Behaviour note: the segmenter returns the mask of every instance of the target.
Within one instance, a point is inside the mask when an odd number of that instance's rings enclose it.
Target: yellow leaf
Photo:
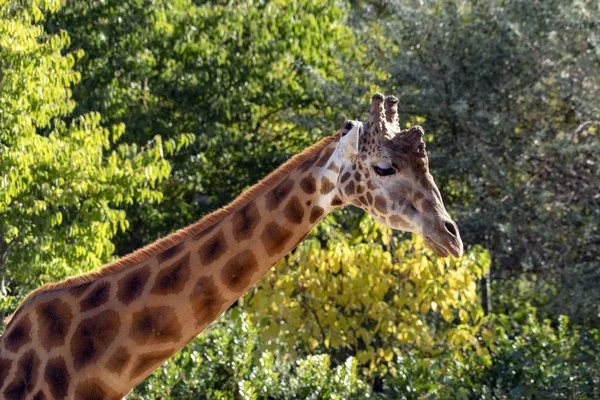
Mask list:
[[[459,312],[459,317],[462,323],[467,323],[469,320],[469,316],[467,312],[463,309],[462,308]]]
[[[452,313],[450,309],[446,307],[442,309],[441,314],[443,318],[446,322],[449,322],[452,318],[453,317]]]

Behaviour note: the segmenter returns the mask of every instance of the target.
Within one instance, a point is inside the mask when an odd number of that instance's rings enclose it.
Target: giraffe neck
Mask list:
[[[0,341],[0,398],[21,387],[32,397],[40,390],[49,398],[78,398],[98,394],[107,398],[121,398],[163,362],[177,352],[220,315],[279,260],[297,246],[323,216],[342,203],[335,185],[340,170],[333,156],[337,140],[332,137],[324,140],[281,167],[223,211],[207,218],[210,223],[201,222],[179,233],[158,252],[152,249],[135,252],[134,258],[115,267],[107,267],[92,277],[74,280],[41,290],[29,297],[18,310]],[[35,381],[23,387],[26,368]]]

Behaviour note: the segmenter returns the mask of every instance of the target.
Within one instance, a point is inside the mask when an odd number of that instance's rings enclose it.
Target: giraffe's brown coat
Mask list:
[[[334,189],[335,185],[326,177],[324,177],[321,179],[321,183],[320,192],[322,195],[326,194],[330,192]]]
[[[311,175],[309,175],[305,177],[300,181],[300,186],[303,191],[308,194],[313,194],[316,190],[316,183],[315,178]]]
[[[39,377],[40,359],[33,349],[31,349],[22,355],[17,364],[15,374],[14,372],[12,382],[7,386],[3,392],[4,398],[7,400],[20,400],[28,398],[28,396],[35,387]]]
[[[159,264],[161,264],[167,261],[168,261],[179,254],[185,248],[185,244],[181,242],[175,245],[170,247],[157,255],[157,260]]]
[[[292,236],[292,231],[289,230],[279,225],[275,222],[269,222],[265,227],[261,235],[261,239],[268,255],[273,256],[279,253],[284,250],[286,244]]]
[[[80,312],[88,311],[98,307],[104,304],[109,300],[110,288],[111,284],[107,280],[96,285],[88,295],[86,295],[80,303]]]
[[[117,299],[125,305],[128,306],[141,295],[147,283],[151,273],[150,265],[145,265],[129,273],[118,281]]]
[[[304,172],[305,172],[312,167],[317,160],[318,159],[318,155],[316,156],[314,156],[310,157],[303,162],[298,168],[299,171]]]
[[[123,370],[127,365],[131,357],[129,352],[125,346],[119,346],[113,353],[107,362],[106,367],[108,370],[116,374],[121,374]]]
[[[25,315],[10,329],[6,335],[6,349],[14,353],[18,352],[21,347],[27,343],[31,342],[31,331],[32,325],[29,316]]]
[[[12,360],[8,359],[0,358],[0,388],[2,388],[7,377],[8,377],[12,364]]]
[[[258,224],[260,220],[260,214],[256,205],[254,202],[250,202],[235,213],[232,218],[232,229],[235,240],[239,242],[250,238]]]
[[[221,306],[225,301],[221,295],[212,277],[206,276],[198,279],[190,296],[190,302],[196,319],[197,327],[204,326],[218,316]]]
[[[33,398],[33,400],[45,400],[47,399],[46,396],[42,390],[39,390]]]
[[[167,267],[163,268],[157,275],[150,293],[157,295],[177,294],[184,288],[186,283],[188,280],[191,273],[190,260],[190,254],[189,252]]]
[[[254,253],[250,250],[245,250],[235,256],[226,263],[221,273],[221,278],[225,285],[232,291],[239,292],[246,288],[250,284],[252,276],[258,269],[258,263]]]
[[[280,204],[285,200],[292,190],[294,186],[294,180],[287,178],[272,189],[267,193],[266,198],[266,208],[271,211],[279,207]]]
[[[215,223],[211,225],[194,234],[193,239],[196,240],[200,240],[213,231],[220,225],[219,223]]]
[[[329,170],[335,173],[338,173],[339,171],[339,167],[334,163],[336,162],[331,162],[327,168]]]
[[[385,214],[387,213],[387,203],[384,197],[380,195],[377,195],[375,198],[375,207],[380,213]]]
[[[88,282],[74,287],[69,289],[69,292],[73,297],[78,298],[84,294],[90,286],[91,286],[92,282]]]
[[[71,339],[70,347],[73,358],[73,365],[77,371],[98,360],[110,346],[117,334],[121,325],[118,313],[112,310],[106,310],[94,316],[82,320],[77,327]]]
[[[363,185],[358,185],[357,188],[357,192],[358,194],[362,194],[363,193],[365,189]]]
[[[372,205],[373,203],[373,197],[371,193],[369,192],[367,192],[367,201],[369,205]]]
[[[178,350],[172,348],[171,350],[167,350],[156,352],[155,351],[146,353],[140,355],[135,362],[130,374],[130,378],[134,378],[144,373],[146,373],[155,369],[164,362],[164,360],[168,358]]]
[[[129,334],[132,339],[138,344],[143,345],[157,343],[167,343],[177,341],[181,339],[181,325],[178,319],[174,308],[170,306],[157,306],[153,307],[146,307],[139,311],[133,313],[132,319],[132,323]]]
[[[200,262],[204,265],[208,265],[217,260],[225,253],[226,247],[226,240],[222,230],[219,230],[214,236],[210,238],[199,248],[198,253],[200,257]]]
[[[44,378],[54,399],[63,399],[67,396],[71,378],[64,358],[60,357],[55,357],[47,362],[44,373]]]
[[[47,351],[54,347],[63,345],[71,324],[73,315],[69,306],[65,301],[57,298],[40,304],[36,308],[38,319],[40,342]]]
[[[110,389],[108,385],[104,382],[99,379],[92,378],[81,382],[77,385],[75,392],[75,400],[118,400],[122,398],[122,395],[119,394]]]
[[[298,197],[297,196],[293,196],[284,208],[283,213],[287,219],[291,222],[295,224],[301,224],[303,220],[305,211]]]
[[[324,150],[323,154],[316,164],[314,164],[318,167],[322,167],[326,165],[326,164],[329,160],[335,149],[336,148],[332,147]]]
[[[319,206],[315,206],[311,211],[311,214],[309,219],[310,223],[314,223],[324,214],[324,210],[323,208]]]

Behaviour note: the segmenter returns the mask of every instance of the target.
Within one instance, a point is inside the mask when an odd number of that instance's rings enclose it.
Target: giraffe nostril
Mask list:
[[[451,234],[456,237],[457,235],[456,228],[454,224],[452,222],[446,221],[444,224],[445,227],[447,231]]]

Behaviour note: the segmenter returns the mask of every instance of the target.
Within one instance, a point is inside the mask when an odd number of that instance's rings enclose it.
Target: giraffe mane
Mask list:
[[[75,287],[92,282],[98,279],[121,271],[126,268],[140,263],[144,260],[155,256],[192,236],[200,233],[239,209],[264,192],[290,173],[306,160],[318,154],[326,147],[341,137],[339,132],[327,137],[314,144],[292,158],[269,174],[249,189],[242,192],[237,198],[227,205],[208,214],[198,221],[178,230],[119,259],[115,260],[95,271],[86,272],[76,276],[70,277],[55,283],[47,283],[31,292],[20,304],[16,309],[14,313],[6,317],[5,322],[7,328],[10,323],[26,304],[36,296],[46,292]]]

